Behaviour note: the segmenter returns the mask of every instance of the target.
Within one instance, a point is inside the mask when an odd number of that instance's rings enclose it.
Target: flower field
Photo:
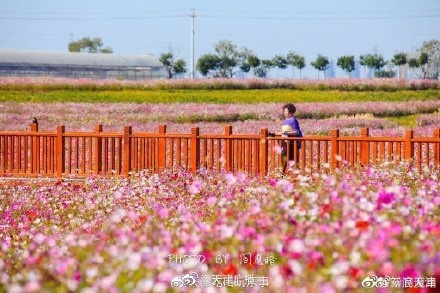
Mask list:
[[[399,292],[407,288],[415,292],[435,292],[440,286],[440,175],[437,170],[425,168],[415,170],[404,163],[387,163],[373,167],[353,168],[342,162],[343,168],[333,173],[318,174],[308,170],[305,176],[292,169],[286,177],[275,173],[265,177],[255,177],[245,173],[211,172],[200,170],[195,174],[182,170],[166,170],[156,174],[145,171],[132,175],[130,179],[89,177],[84,180],[72,179],[56,182],[43,179],[0,179],[0,292],[187,292],[191,286],[191,292],[343,292],[382,287],[381,292]],[[433,136],[433,130],[440,127],[439,81],[371,80],[330,80],[316,81],[247,79],[243,80],[167,80],[140,82],[106,80],[35,78],[0,78],[0,131],[27,131],[34,116],[39,120],[39,131],[55,131],[57,125],[66,125],[66,131],[93,131],[96,124],[102,124],[105,131],[122,131],[124,126],[133,126],[133,132],[157,132],[160,125],[166,125],[169,133],[190,133],[192,127],[200,127],[200,133],[223,134],[225,125],[232,125],[234,133],[259,134],[263,127],[272,132],[279,130],[281,107],[286,102],[296,102],[298,119],[305,135],[329,135],[333,129],[339,129],[342,135],[360,135],[360,128],[368,127],[372,136],[403,136],[406,129],[414,129],[414,136]]]
[[[256,89],[271,89],[278,88],[308,90],[312,89],[321,90],[375,91],[416,90],[436,89],[440,89],[440,83],[435,80],[377,79],[327,79],[323,80],[271,79],[252,78],[238,79],[224,79],[220,78],[210,79],[169,79],[136,81],[116,80],[109,79],[101,80],[82,78],[77,79],[46,77],[2,77],[0,80],[0,90],[70,90],[74,89],[87,90],[125,90],[132,89],[149,90],[204,89],[208,90],[241,89],[245,90]]]
[[[211,79],[189,80],[185,79],[142,81],[133,82],[129,81],[80,79],[46,78],[0,78],[0,102],[69,102],[108,103],[209,103],[220,104],[243,103],[250,104],[275,102],[280,103],[293,102],[297,103],[310,102],[339,102],[350,101],[354,102],[399,101],[415,101],[438,100],[440,93],[440,81],[416,80],[411,81],[398,79],[387,80],[383,79],[334,79],[324,80],[260,79]]]
[[[93,292],[104,291],[163,292],[183,285],[178,276],[189,275],[194,288],[205,289],[219,287],[232,290],[259,289],[276,292],[298,289],[313,289],[320,292],[331,292],[360,287],[366,277],[388,276],[394,280],[408,278],[423,285],[419,292],[425,292],[440,281],[440,193],[439,174],[424,170],[421,174],[406,171],[407,166],[399,165],[304,177],[298,174],[295,180],[249,177],[245,174],[215,173],[201,172],[195,175],[181,171],[157,174],[141,173],[133,177],[131,181],[89,178],[84,183],[35,181],[1,183],[0,195],[0,290],[36,292],[45,289],[49,290]],[[403,288],[401,284],[389,281],[389,288]]]
[[[159,125],[167,124],[167,131],[175,133],[189,133],[192,127],[200,127],[201,133],[223,133],[223,125],[232,125],[234,133],[258,134],[262,128],[268,128],[270,132],[279,129],[282,103],[236,104],[209,104],[187,103],[183,104],[117,103],[27,103],[5,102],[0,104],[0,131],[28,130],[33,117],[37,117],[39,122],[39,129],[43,131],[55,131],[56,125],[65,125],[68,131],[90,131],[98,124],[103,124],[105,131],[122,131],[124,126],[133,126],[134,131],[156,132]],[[360,103],[350,102],[328,103],[297,103],[297,116],[305,134],[310,135],[314,134],[329,135],[332,129],[339,129],[343,135],[359,135],[361,127],[370,127],[371,135],[384,136],[402,136],[407,128],[387,118],[398,118],[413,115],[413,126],[416,136],[432,136],[434,128],[440,127],[440,100],[428,101],[384,102],[368,102]]]

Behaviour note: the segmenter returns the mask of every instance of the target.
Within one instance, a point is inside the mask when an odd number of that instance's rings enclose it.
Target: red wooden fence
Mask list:
[[[167,133],[166,126],[160,126],[157,133],[132,132],[132,127],[125,127],[123,132],[103,132],[103,126],[98,124],[93,132],[66,132],[65,126],[58,126],[56,132],[38,132],[38,124],[31,124],[29,132],[0,132],[0,176],[12,176],[85,177],[91,174],[106,176],[128,176],[133,173],[146,169],[156,172],[166,169],[185,168],[194,172],[200,169],[224,170],[236,172],[241,170],[254,174],[265,175],[280,169],[283,163],[279,145],[286,138],[276,137],[268,137],[268,129],[262,129],[259,135],[232,134],[232,126],[226,126],[224,134],[201,134],[198,128],[192,128],[190,134],[177,134]],[[359,136],[340,136],[338,130],[333,130],[330,136],[306,136],[302,138],[287,138],[289,140],[300,141],[302,147],[294,150],[294,160],[300,162],[292,167],[299,169],[303,174],[307,172],[327,172],[345,164],[352,165],[360,164],[364,165],[381,163],[387,161],[397,161],[406,160],[412,162],[419,169],[425,167],[440,168],[440,129],[435,129],[432,137],[414,137],[413,131],[408,130],[403,137],[373,137],[369,135],[369,129],[363,128]]]

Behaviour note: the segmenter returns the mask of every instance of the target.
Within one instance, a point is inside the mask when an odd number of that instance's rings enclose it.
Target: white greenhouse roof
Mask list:
[[[0,64],[30,64],[63,65],[97,66],[115,66],[138,67],[163,67],[163,65],[157,58],[147,54],[114,54],[92,53],[81,53],[59,52],[35,51],[28,51],[5,49],[0,49]]]

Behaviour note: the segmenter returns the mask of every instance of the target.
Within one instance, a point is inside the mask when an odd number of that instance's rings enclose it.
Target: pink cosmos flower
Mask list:
[[[273,178],[272,177],[269,181],[269,185],[271,186],[275,186],[277,184],[277,180]]]
[[[236,183],[237,182],[237,178],[231,173],[227,173],[226,175],[225,173],[225,179],[228,185],[230,186]]]
[[[200,180],[197,180],[193,181],[188,190],[191,195],[192,193],[192,195],[200,193],[202,185],[202,182]]]
[[[379,196],[377,202],[377,209],[380,210],[382,209],[382,205],[385,204],[389,204],[393,203],[395,199],[395,195],[394,193],[386,192],[382,192],[378,194],[380,195]]]
[[[420,277],[421,274],[420,273],[415,266],[411,265],[407,265],[404,270],[400,273],[400,277],[403,278],[411,278],[416,279],[414,278]]]
[[[207,202],[209,205],[213,205],[217,202],[217,198],[215,196],[211,196],[207,198]]]
[[[162,206],[161,204],[156,210],[156,212],[160,218],[165,218],[169,216],[169,209],[166,209],[168,208]]]
[[[257,200],[254,199],[249,202],[249,208],[248,210],[249,214],[254,215],[258,214],[261,211],[260,202]]]
[[[374,239],[369,242],[368,245],[367,253],[378,262],[381,262],[388,258],[389,254],[389,252],[384,243],[380,240]]]
[[[390,262],[386,262],[382,264],[380,271],[381,274],[385,276],[393,276],[394,274],[395,269],[393,264]]]

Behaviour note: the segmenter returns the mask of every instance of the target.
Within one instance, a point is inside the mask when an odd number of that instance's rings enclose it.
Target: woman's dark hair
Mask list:
[[[289,113],[294,114],[296,111],[296,106],[295,108],[294,104],[290,103],[286,104],[285,104],[282,109],[283,109],[283,111],[287,108]]]

